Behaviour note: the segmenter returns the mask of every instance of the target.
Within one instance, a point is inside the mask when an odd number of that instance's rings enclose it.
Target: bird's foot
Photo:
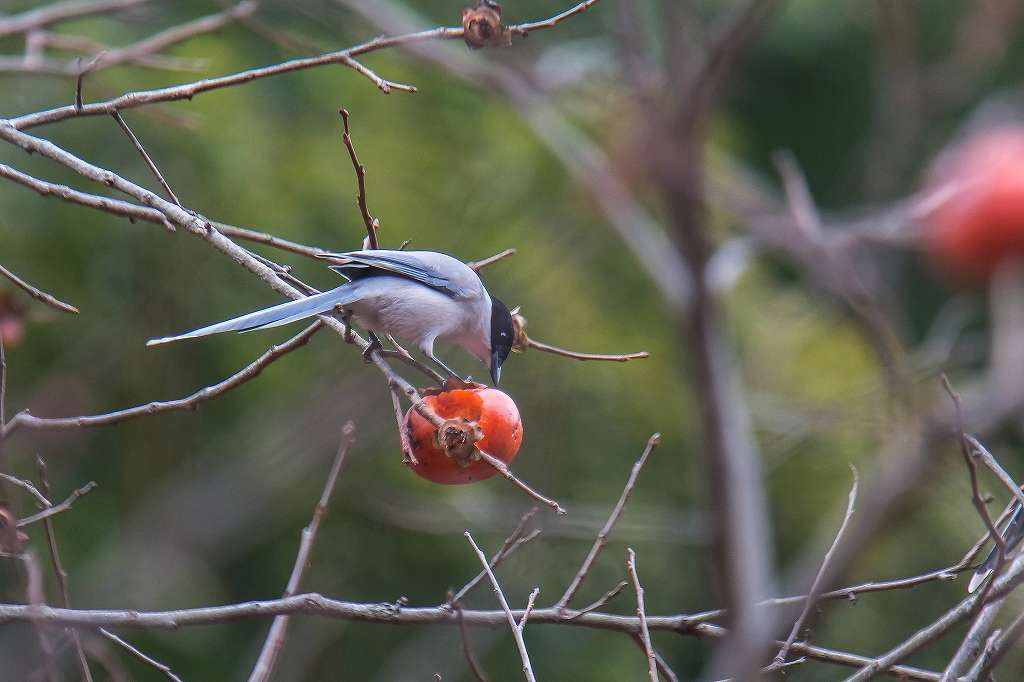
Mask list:
[[[480,389],[486,388],[486,385],[474,382],[470,376],[465,379],[453,374],[446,378],[443,384],[444,391],[457,390]]]
[[[370,364],[372,360],[371,356],[374,351],[382,349],[382,345],[379,338],[372,332],[368,333],[369,342],[368,346],[363,350],[362,356],[365,363]]]

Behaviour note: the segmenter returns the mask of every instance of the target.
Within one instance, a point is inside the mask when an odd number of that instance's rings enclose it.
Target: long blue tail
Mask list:
[[[1002,532],[1002,536],[1007,547],[1007,550],[1011,550],[1024,539],[1024,510],[1018,502],[1014,513]],[[993,547],[983,563],[977,568],[971,579],[968,589],[968,593],[973,593],[994,570],[998,559],[998,547]]]
[[[228,331],[248,332],[282,325],[330,311],[338,305],[350,303],[357,298],[356,287],[349,283],[331,290],[298,300],[290,301],[179,335],[148,340],[146,346],[152,346],[190,338],[195,338]]]

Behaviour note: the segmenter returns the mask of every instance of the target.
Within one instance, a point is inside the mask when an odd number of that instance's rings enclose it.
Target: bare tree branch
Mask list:
[[[863,682],[892,669],[892,666],[943,635],[950,629],[975,614],[980,606],[984,603],[981,599],[984,595],[979,591],[963,600],[936,620],[913,635],[848,678],[846,682]],[[1008,566],[1002,575],[993,580],[987,596],[990,601],[1000,599],[1018,586],[1024,579],[1024,555],[1018,555]]]
[[[636,567],[635,554],[632,548],[628,548],[627,570],[632,580],[637,602],[636,612],[640,623],[640,637],[643,644],[648,662],[648,669],[651,682],[659,682],[657,668],[656,655],[652,645],[648,626],[644,601],[644,590],[639,580]]]
[[[821,566],[811,586],[802,611],[793,626],[787,639],[773,661],[774,668],[779,669],[785,665],[787,656],[789,651],[817,603],[817,598],[823,588],[823,578],[827,572],[828,566],[854,512],[858,492],[859,476],[856,469],[851,464],[854,480],[848,498],[848,503],[845,515],[836,534],[832,544],[826,553]]]
[[[237,19],[251,16],[260,5],[256,0],[244,0],[223,11],[200,18],[168,29],[136,43],[125,47],[106,51],[99,54],[94,64],[90,67],[90,71],[107,68],[155,54],[197,36],[217,31]]]
[[[112,113],[113,118],[128,137],[147,165],[171,200],[178,206],[183,208],[182,203],[174,193],[154,162],[141,143],[119,112],[116,111]]]
[[[21,279],[0,264],[0,274],[27,293],[33,298],[40,301],[49,306],[63,312],[75,314],[79,314],[79,309],[76,307],[61,301],[55,297],[35,287]]]
[[[679,682],[679,678],[658,652],[654,651],[655,658],[658,671],[665,682]],[[645,656],[647,655],[645,643],[642,638],[637,632],[631,637]]]
[[[458,602],[454,602],[453,607],[455,610],[458,621],[462,649],[464,657],[470,670],[477,682],[487,682],[487,678],[475,657],[473,653],[468,630],[465,625],[462,615],[462,605]]]
[[[517,250],[514,248],[508,248],[490,257],[476,261],[472,261],[465,263],[472,269],[478,272],[482,269],[500,261],[508,257],[516,254]]]
[[[985,650],[967,675],[962,678],[963,682],[977,682],[990,679],[991,674],[1008,652],[1019,640],[1024,631],[1024,613],[1021,613],[999,634],[987,645]]]
[[[160,672],[172,682],[184,682],[174,673],[170,667],[152,658],[122,638],[111,632],[100,627],[99,633],[105,638],[121,647],[143,663],[154,668]]]
[[[511,610],[507,601],[485,555],[477,545],[467,530],[465,536],[482,564],[492,584],[495,593],[506,615],[514,637],[522,662],[523,671],[528,682],[536,682],[523,636],[523,629],[517,621]],[[526,620],[532,609],[532,605],[539,590],[535,590],[532,594],[526,610],[521,614],[521,624],[525,627]]]
[[[19,429],[40,430],[62,430],[113,425],[132,419],[172,411],[194,410],[202,403],[215,398],[255,378],[268,366],[281,357],[305,345],[322,326],[321,321],[316,321],[301,332],[284,343],[273,346],[261,356],[240,371],[218,383],[206,387],[184,398],[166,401],[156,401],[143,405],[104,414],[74,417],[52,418],[37,417],[25,411],[20,412],[0,428],[0,442]]]
[[[44,510],[40,512],[19,520],[17,524],[19,528],[28,526],[39,521],[45,521],[49,534],[51,526],[50,518],[56,515],[70,510],[75,501],[87,494],[97,487],[96,481],[90,481],[85,485],[71,493],[69,497],[59,504],[53,505],[47,501]],[[12,482],[16,479],[5,474],[0,474],[7,482]]]
[[[150,0],[68,0],[18,14],[0,18],[0,36],[4,36],[27,32],[71,19],[127,9],[144,4]]]
[[[568,512],[555,500],[547,497],[538,492],[515,475],[504,462],[484,451],[477,448],[476,452],[479,456],[482,459],[495,469],[499,474],[511,482],[525,492],[532,498],[550,508],[560,515],[564,515]]]
[[[354,68],[354,58],[363,54],[400,45],[436,40],[462,39],[464,34],[463,27],[440,27],[391,37],[382,36],[349,48],[312,57],[296,59],[260,68],[256,68],[232,74],[154,90],[131,92],[107,101],[84,104],[80,107],[70,105],[10,119],[9,123],[18,129],[25,129],[79,116],[110,115],[115,111],[158,103],[190,99],[199,94],[213,90],[247,83],[256,80],[305,69],[339,63]],[[513,35],[523,35],[546,26],[533,27],[530,23],[507,27]],[[359,72],[369,75],[365,67]],[[387,83],[392,89],[398,84]],[[582,4],[592,5],[596,0]]]
[[[512,33],[525,36],[531,31],[540,29],[551,28],[563,21],[588,9],[597,3],[600,0],[586,0],[563,12],[545,20],[534,22],[530,22],[516,25],[508,28]]]
[[[353,441],[354,425],[351,421],[343,427],[340,443],[324,487],[309,524],[302,530],[300,545],[293,568],[284,593],[284,597],[289,597],[299,592],[305,571],[309,564],[322,522],[327,513],[336,483]],[[276,662],[285,642],[290,617],[286,615],[278,615],[274,619],[258,659],[249,677],[249,682],[267,682],[271,679]]]
[[[594,563],[606,544],[611,532],[622,513],[631,495],[640,471],[651,453],[660,444],[661,438],[660,434],[656,433],[649,438],[639,459],[635,462],[619,499],[606,522],[597,535],[594,543],[578,571],[555,606],[556,609],[562,609],[567,607],[582,585]]]
[[[1018,502],[1024,505],[1024,492],[1021,488],[1005,470],[983,444],[976,438],[966,433],[964,437],[973,451],[973,456],[980,458],[983,463],[991,470],[1015,497]]]
[[[540,342],[531,338],[527,340],[526,346],[533,349],[555,354],[560,356],[583,361],[599,361],[626,362],[637,359],[643,359],[649,357],[649,353],[645,351],[626,354],[604,354],[584,353],[565,349]]]
[[[70,592],[68,584],[68,575],[62,564],[52,520],[49,515],[44,517],[45,532],[53,569],[61,592],[61,603],[64,608],[70,608]],[[92,682],[92,676],[85,652],[82,646],[80,634],[77,629],[71,629],[71,635],[75,648],[80,668],[84,682]],[[37,457],[37,463],[40,480],[41,494],[49,495],[50,489],[46,466],[43,458]],[[72,502],[76,497],[86,493],[96,486],[95,482],[91,482],[87,486],[73,492],[71,496],[62,504],[55,507],[47,501],[48,513],[60,507],[70,508]],[[28,525],[29,520],[19,522],[18,526]]]
[[[25,593],[29,608],[36,610],[45,607],[45,589],[40,568],[34,552],[28,551],[20,555],[25,574]],[[58,682],[60,678],[54,646],[42,624],[34,617],[30,619],[36,636],[43,662],[44,671],[48,682]]]
[[[528,535],[524,535],[526,527],[538,511],[538,507],[533,507],[523,514],[516,526],[487,565],[493,570],[506,558],[514,552],[520,545],[524,544],[541,532],[537,529]],[[457,604],[480,582],[487,577],[487,572],[482,570],[447,601],[451,604]]]
[[[314,593],[306,593],[287,598],[238,604],[159,612],[104,610],[99,611],[59,609],[48,607],[37,609],[22,605],[0,605],[0,622],[29,621],[33,619],[46,624],[63,624],[85,628],[108,627],[126,627],[169,630],[203,624],[230,622],[241,619],[268,617],[283,614],[301,614],[352,621],[415,625],[442,624],[458,626],[454,610],[446,605],[421,608],[398,607],[393,603],[361,603],[337,601]],[[554,608],[533,610],[529,622],[536,624],[557,624],[630,633],[639,632],[639,618],[601,613],[590,613],[572,620]],[[719,640],[729,633],[725,628],[705,622],[693,623],[687,614],[671,616],[647,616],[650,631],[666,631]],[[791,651],[809,658],[844,666],[859,667],[872,663],[874,659],[831,649],[795,642]],[[492,611],[464,610],[463,614],[467,627],[498,627],[508,624],[507,613],[501,609]],[[888,670],[907,679],[937,682],[940,674],[908,666],[894,665]],[[523,611],[512,611],[513,618],[521,618]]]
[[[629,585],[628,581],[623,580],[616,585],[595,601],[579,610],[573,612],[568,619],[573,619],[586,614],[597,610],[601,608],[621,593],[623,589]]]
[[[343,140],[350,157],[357,179],[357,202],[366,228],[368,248],[373,249],[379,249],[377,232],[379,228],[379,221],[370,215],[367,204],[365,182],[365,167],[359,160],[352,140],[349,123],[349,112],[343,108],[339,110],[343,123]]]

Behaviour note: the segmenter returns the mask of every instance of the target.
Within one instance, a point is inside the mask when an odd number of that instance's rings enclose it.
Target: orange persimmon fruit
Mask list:
[[[481,437],[474,445],[508,465],[516,455],[523,440],[523,427],[516,404],[506,393],[493,388],[473,388],[452,390],[426,396],[423,401],[441,418],[473,429],[478,427]],[[463,484],[484,480],[493,476],[497,471],[485,461],[471,456],[472,448],[467,448],[463,456],[448,453],[438,441],[438,429],[411,407],[405,416],[405,426],[413,453],[418,461],[408,465],[416,474],[433,482],[445,484]]]

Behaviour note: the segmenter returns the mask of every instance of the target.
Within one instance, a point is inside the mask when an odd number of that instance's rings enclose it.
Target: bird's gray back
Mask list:
[[[345,307],[351,310],[359,323],[380,335],[390,334],[400,339],[419,345],[427,338],[454,338],[469,333],[479,325],[481,314],[481,303],[457,299],[439,291],[400,276],[388,275],[376,275],[347,284],[344,288],[352,288],[352,295]]]
[[[482,296],[485,291],[477,273],[457,259],[442,253],[430,251],[400,251],[383,249],[323,255],[326,259],[336,261],[337,265],[331,267],[338,272],[355,280],[388,275],[397,275],[409,278],[457,297],[470,299]]]

